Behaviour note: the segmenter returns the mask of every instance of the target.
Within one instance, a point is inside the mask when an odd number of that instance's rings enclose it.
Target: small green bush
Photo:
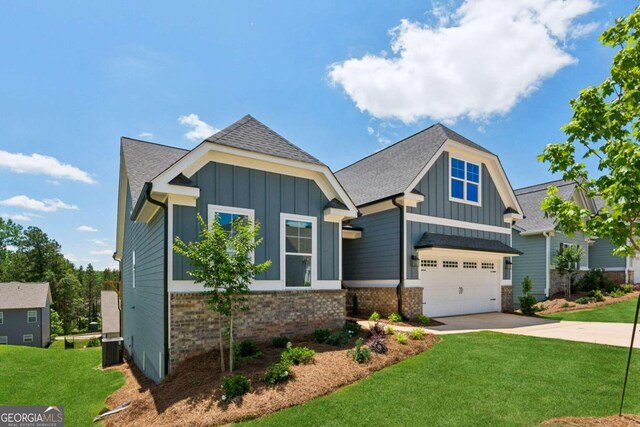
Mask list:
[[[424,340],[425,336],[425,332],[424,329],[420,328],[415,328],[410,331],[410,338],[413,340]]]
[[[226,403],[232,400],[237,397],[245,394],[249,391],[250,387],[250,383],[247,377],[243,375],[239,374],[234,375],[225,377],[222,384],[221,389],[222,393],[221,400]]]
[[[234,347],[234,355],[239,359],[257,358],[261,355],[255,342],[255,341],[249,339],[245,339],[238,343]]]
[[[285,382],[291,378],[292,378],[292,373],[290,370],[289,366],[284,363],[280,362],[276,362],[269,366],[269,367],[261,379],[265,382],[272,385],[279,383]]]
[[[272,345],[277,348],[286,348],[288,343],[291,341],[289,337],[282,335],[278,336],[277,336],[272,339]]]
[[[313,335],[313,340],[318,343],[322,343],[326,342],[326,341],[332,333],[329,329],[323,328],[319,328],[314,331],[312,335]]]
[[[629,284],[622,284],[624,285],[620,285],[620,290],[624,292],[625,294],[630,293],[633,291],[633,285]]]
[[[609,292],[609,296],[614,297],[612,298],[617,298],[621,297],[625,295],[624,291],[620,289],[615,289]]]
[[[604,275],[604,270],[600,269],[592,269],[585,273],[576,283],[576,289],[584,291],[605,290],[609,288],[613,283]]]
[[[525,276],[523,280],[522,285],[523,296],[519,297],[520,307],[523,314],[532,315],[537,311],[535,305],[537,302],[536,298],[531,294],[532,282],[529,276]]]
[[[307,364],[311,362],[315,354],[315,351],[306,347],[292,347],[289,342],[286,350],[281,353],[281,362],[288,366],[293,364],[294,365]]]
[[[392,326],[387,326],[386,330],[386,334],[388,335],[392,335],[396,334],[396,331],[394,327]]]
[[[417,319],[419,323],[423,325],[427,325],[430,323],[431,319],[427,316],[423,314],[420,314]]]
[[[101,345],[101,343],[100,338],[96,337],[94,337],[89,339],[86,346],[87,348],[94,347],[100,347]]]
[[[576,298],[575,302],[582,305],[587,304],[590,302],[591,302],[591,298],[587,297],[581,297],[577,299]]]
[[[349,341],[350,337],[349,333],[343,330],[332,333],[326,340],[325,343],[337,347],[344,347],[347,343]]]
[[[355,344],[355,348],[347,352],[348,356],[352,358],[355,361],[360,364],[364,363],[370,360],[371,356],[371,351],[367,348],[362,346],[363,342],[363,338],[358,338]]]
[[[403,345],[408,343],[408,338],[406,334],[399,332],[401,333],[396,333],[395,336],[398,343],[403,344]]]
[[[388,320],[394,323],[400,322],[402,321],[402,317],[398,314],[396,313],[392,313],[388,316]]]
[[[601,290],[594,290],[589,293],[590,297],[594,298],[596,301],[600,302],[605,300],[604,296]]]
[[[344,331],[351,337],[355,336],[361,332],[362,328],[359,323],[349,320],[348,319],[342,329]]]
[[[572,305],[567,302],[566,302],[560,307],[563,308],[569,308],[574,306]]]
[[[375,312],[374,312],[370,315],[369,320],[372,321],[377,321],[381,318],[380,317],[379,313]]]

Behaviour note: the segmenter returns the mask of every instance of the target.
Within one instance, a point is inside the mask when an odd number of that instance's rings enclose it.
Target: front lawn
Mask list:
[[[429,351],[378,372],[366,379],[326,396],[254,421],[249,424],[269,426],[293,425],[297,426],[372,425],[438,425],[467,426],[536,425],[546,419],[563,416],[594,416],[611,415],[617,412],[627,353],[624,348],[485,332],[471,334],[447,335]],[[640,360],[632,368],[625,412],[640,413]]]
[[[598,307],[592,309],[576,311],[559,312],[542,316],[546,318],[559,320],[576,321],[606,322],[623,323],[633,323],[637,302],[637,298],[633,298],[622,302]]]
[[[0,378],[2,382],[0,389],[0,405],[29,405],[64,406],[65,414],[65,426],[86,426],[91,424],[92,420],[104,406],[104,399],[124,384],[123,374],[118,371],[101,371],[99,367],[101,360],[101,348],[64,350],[64,343],[60,341],[55,343],[48,349],[19,346],[0,346]]]

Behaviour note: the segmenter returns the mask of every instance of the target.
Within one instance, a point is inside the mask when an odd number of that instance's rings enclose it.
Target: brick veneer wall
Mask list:
[[[234,319],[234,338],[239,339],[251,338],[259,342],[270,341],[274,336],[285,334],[291,337],[297,337],[309,334],[318,328],[338,329],[343,326],[346,314],[344,290],[311,290],[303,291],[253,292],[249,295],[250,311],[240,313]],[[208,351],[218,346],[218,319],[216,314],[210,310],[206,302],[206,295],[202,293],[171,293],[170,298],[170,355],[172,368],[189,357]]]
[[[549,297],[559,293],[564,293],[565,283],[569,284],[569,278],[566,274],[564,278],[554,269],[550,269],[550,282]],[[579,271],[576,277],[575,281],[577,282],[585,273],[585,271]]]
[[[615,284],[624,284],[628,281],[626,281],[625,272],[623,271],[605,271],[604,274],[610,280]],[[629,271],[629,281],[630,283],[634,283],[634,271]]]
[[[398,311],[398,303],[396,287],[360,287],[356,288],[347,288],[347,304],[352,310],[353,300],[353,296],[357,293],[359,314],[364,315],[369,315],[374,312],[378,312],[381,316],[386,317],[390,314]],[[403,315],[413,319],[422,314],[422,301],[423,287],[405,287],[401,289],[403,305]]]
[[[501,286],[501,308],[502,312],[513,312],[513,286]]]

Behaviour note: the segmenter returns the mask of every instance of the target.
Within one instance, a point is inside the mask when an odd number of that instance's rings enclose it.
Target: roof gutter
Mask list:
[[[144,199],[150,203],[159,207],[164,211],[164,254],[163,258],[164,262],[163,285],[163,295],[164,305],[163,309],[164,325],[164,358],[163,377],[166,377],[169,371],[169,364],[168,323],[169,325],[168,306],[168,252],[169,247],[168,244],[168,208],[167,204],[154,199],[151,197],[151,193],[153,185],[151,182],[146,182],[143,189],[144,193]],[[135,208],[133,213],[136,214]]]
[[[404,272],[403,264],[405,260],[405,256],[404,237],[404,206],[398,203],[397,200],[402,195],[397,195],[391,199],[394,206],[396,206],[399,210],[400,225],[399,232],[400,232],[399,239],[399,281],[396,287],[397,301],[397,312],[402,318],[406,318],[403,314],[403,310],[402,289],[404,286],[403,270]]]

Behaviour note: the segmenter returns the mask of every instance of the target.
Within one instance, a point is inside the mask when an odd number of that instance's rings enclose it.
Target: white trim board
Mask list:
[[[511,231],[510,228],[475,223],[439,217],[411,213],[407,213],[405,217],[407,221],[453,227],[474,230],[498,233],[502,234],[511,235]]]
[[[341,282],[338,280],[318,280],[310,287],[285,287],[283,281],[277,280],[257,280],[248,286],[252,292],[267,291],[277,291],[282,292],[306,290],[312,291],[315,290],[337,290],[341,289]],[[171,280],[169,283],[169,293],[200,293],[206,291],[203,284],[195,282],[191,280]]]

